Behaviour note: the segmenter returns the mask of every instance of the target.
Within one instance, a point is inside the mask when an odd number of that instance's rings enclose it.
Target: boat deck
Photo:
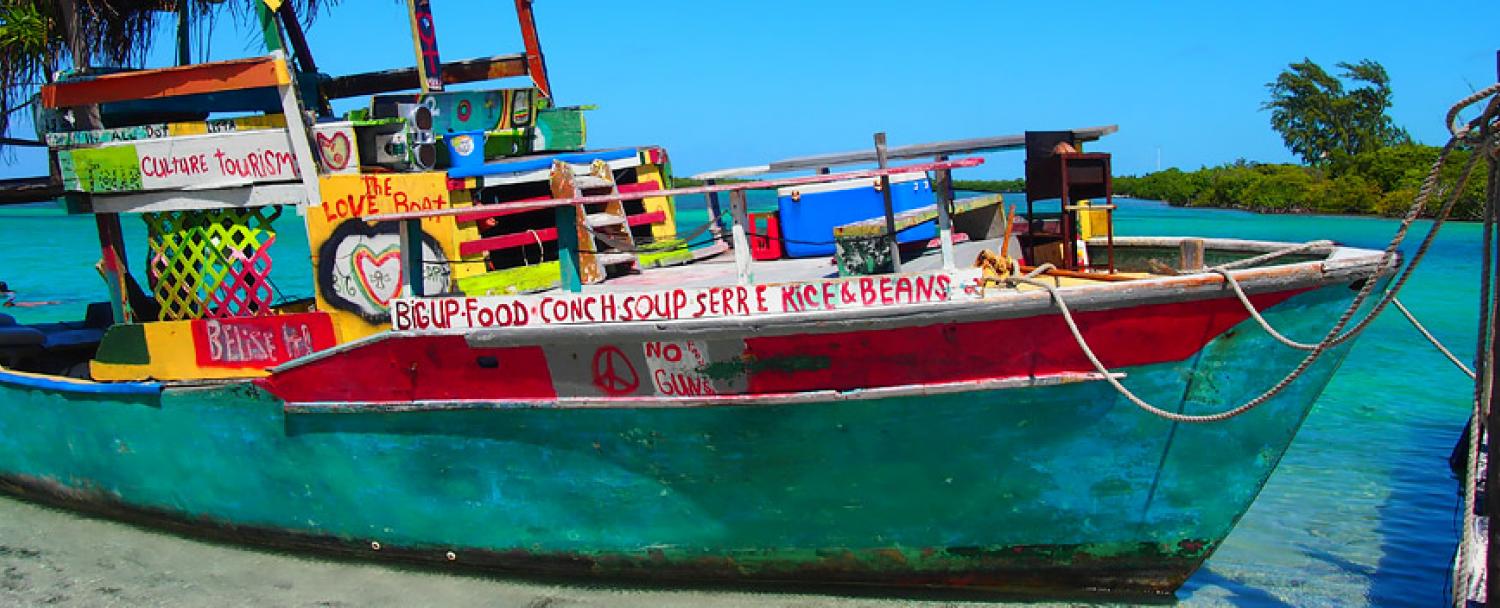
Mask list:
[[[583,286],[583,293],[636,292],[678,288],[703,288],[735,285],[739,281],[732,249],[724,249],[688,264],[644,269],[627,275],[611,277],[602,283]],[[751,274],[755,283],[768,284],[801,282],[839,278],[837,266],[831,257],[787,258],[777,260],[752,262]],[[981,250],[999,251],[1001,238],[958,243],[954,245],[955,266],[959,269],[971,269]],[[911,257],[903,257],[902,271],[908,273],[932,272],[943,269],[940,248],[933,247]],[[1061,276],[1049,276],[1057,286],[1088,284],[1100,282],[1084,278]],[[1115,277],[1148,278],[1156,275],[1144,273],[1116,272]],[[540,293],[558,292],[556,287]],[[1023,286],[1022,290],[1035,289]]]
[[[667,288],[697,288],[732,285],[738,283],[737,269],[732,251],[724,248],[723,252],[683,265],[644,269],[640,272],[611,278],[603,283],[583,286],[584,293],[657,290]],[[831,257],[817,257],[752,262],[752,273],[755,283],[783,283],[838,278],[837,266]],[[1000,239],[955,243],[955,263],[958,268],[970,268],[981,250],[998,251]],[[939,248],[933,247],[914,257],[903,258],[902,272],[928,272],[942,269],[942,259]]]

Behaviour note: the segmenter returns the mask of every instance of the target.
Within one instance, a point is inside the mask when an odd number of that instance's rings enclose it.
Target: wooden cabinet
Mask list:
[[[1111,158],[1109,154],[1064,151],[1073,147],[1067,132],[1028,132],[1026,169],[1027,223],[1023,246],[1027,263],[1034,266],[1049,262],[1061,268],[1072,270],[1114,270],[1112,216],[1113,212]],[[1085,240],[1100,233],[1106,237],[1105,264],[1088,258]],[[1058,200],[1058,212],[1038,212],[1036,202]],[[1086,200],[1103,199],[1103,204],[1082,204]]]

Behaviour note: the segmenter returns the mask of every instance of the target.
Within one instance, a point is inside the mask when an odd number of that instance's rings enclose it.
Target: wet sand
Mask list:
[[[146,606],[291,607],[481,606],[547,608],[595,606],[624,607],[773,606],[806,607],[976,606],[987,602],[846,597],[801,593],[759,593],[747,591],[636,589],[521,581],[299,556],[202,541],[80,515],[9,498],[0,498],[0,606],[142,607]]]

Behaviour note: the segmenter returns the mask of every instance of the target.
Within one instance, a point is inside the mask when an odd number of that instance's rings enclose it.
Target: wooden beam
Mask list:
[[[901,255],[895,227],[894,210],[889,175],[883,175],[878,178],[882,200],[885,224],[885,238],[888,242],[889,251],[891,256],[892,272],[901,273]],[[888,169],[888,154],[886,133],[879,132],[874,135],[875,153],[878,165],[882,169]]]
[[[395,213],[386,213],[361,216],[364,221],[394,221],[407,219],[452,216],[463,216],[467,222],[510,214],[516,211],[671,196],[767,189],[797,185],[876,177],[894,174],[930,171],[947,168],[968,168],[983,164],[983,158],[963,158],[945,162],[915,164],[888,168],[856,171],[834,174],[756,181],[605,195],[556,198],[544,201],[487,205],[480,208],[469,207]]]
[[[292,82],[285,62],[273,56],[159,69],[104,74],[84,79],[46,85],[42,87],[41,96],[44,106],[51,109],[132,100],[153,99],[187,95],[286,85]]]
[[[443,91],[442,66],[437,46],[434,18],[431,11],[430,0],[407,0],[408,9],[417,63],[419,85],[423,93]]]
[[[748,211],[747,197],[744,190],[730,191],[731,213],[733,219],[732,230],[732,241],[739,285],[747,285],[753,283],[752,261],[753,257],[747,237]]]
[[[63,195],[62,183],[49,176],[44,176],[17,178],[0,179],[0,205],[36,203],[51,201]]]
[[[276,205],[295,205],[303,208],[308,204],[306,186],[299,184],[263,184],[225,188],[150,192],[109,195],[89,195],[86,209],[94,213],[136,213],[234,208],[240,209]]]
[[[516,11],[520,26],[528,68],[534,84],[547,98],[552,98],[552,92],[543,54],[541,48],[532,10],[532,0],[516,0]]]
[[[337,99],[416,89],[420,89],[420,77],[415,67],[356,74],[333,78],[324,84],[323,91],[328,98]],[[441,63],[442,81],[446,84],[474,82],[527,75],[528,71],[526,54],[513,54]]]
[[[420,220],[408,220],[399,223],[399,242],[402,264],[402,292],[404,297],[421,297],[425,296],[424,252],[422,239],[423,233]]]
[[[757,166],[718,170],[698,174],[691,177],[702,180],[819,169],[831,167],[873,163],[878,159],[872,150],[862,150],[787,159]],[[1020,149],[1024,148],[1025,142],[1024,134],[1019,134],[946,141],[911,145],[887,149],[887,157],[892,160],[907,160],[929,157]],[[1093,141],[1118,131],[1117,125],[1072,129],[1073,137],[1078,141]]]

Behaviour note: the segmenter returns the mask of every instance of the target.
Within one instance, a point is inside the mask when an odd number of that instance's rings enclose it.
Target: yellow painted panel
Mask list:
[[[454,281],[485,273],[487,269],[485,263],[486,255],[481,253],[462,257],[461,262],[452,267]],[[480,238],[480,233],[476,222],[463,222],[456,224],[453,247],[456,252],[459,244]],[[465,189],[450,192],[452,206],[460,208],[472,206],[472,199],[471,190]],[[473,179],[464,180],[467,188],[474,188]]]
[[[403,282],[399,243],[399,226],[395,222],[372,224],[356,219],[370,214],[448,208],[455,204],[451,199],[445,172],[335,175],[320,176],[321,205],[308,208],[306,220],[316,287],[315,294],[318,310],[331,314],[339,342],[346,342],[383,331],[389,327],[388,303],[401,293]],[[450,291],[457,267],[459,234],[453,217],[440,217],[421,220],[429,248],[424,253],[424,285],[427,293]]]
[[[642,200],[646,212],[663,211],[666,216],[666,221],[651,225],[652,237],[657,240],[664,240],[676,238],[677,230],[675,219],[675,208],[669,197],[653,197]],[[637,168],[637,182],[654,181],[664,187],[668,187],[662,175],[661,166],[644,164]]]
[[[90,374],[97,381],[221,379],[234,378],[250,378],[266,376],[268,372],[258,367],[231,368],[221,367],[200,367],[197,363],[194,339],[191,328],[191,320],[153,322],[142,324],[150,363],[140,365],[109,363],[94,361],[90,363]]]
[[[277,114],[222,119],[213,119],[206,121],[167,123],[168,131],[171,136],[193,135],[254,130],[277,129],[286,127],[285,115]]]

